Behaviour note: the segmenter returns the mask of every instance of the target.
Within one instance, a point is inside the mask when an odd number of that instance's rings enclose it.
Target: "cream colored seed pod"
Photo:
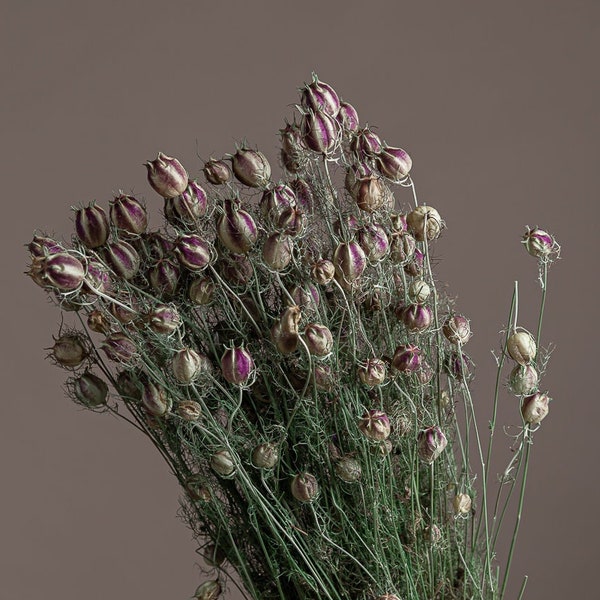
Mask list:
[[[412,302],[419,304],[424,304],[430,296],[431,290],[430,286],[422,279],[415,279],[410,285],[408,291],[408,295]]]
[[[407,215],[407,222],[408,228],[417,241],[423,241],[426,239],[430,241],[438,237],[443,227],[443,222],[437,210],[429,206],[424,205],[420,205]]]
[[[512,359],[522,365],[526,365],[534,359],[536,355],[537,349],[535,341],[532,335],[528,332],[523,330],[511,334],[507,341],[507,350]]]

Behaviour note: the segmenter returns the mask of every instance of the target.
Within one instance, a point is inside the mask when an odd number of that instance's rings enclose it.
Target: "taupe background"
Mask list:
[[[1,489],[0,597],[12,600],[139,599],[188,598],[201,580],[189,531],[176,518],[178,488],[149,444],[127,426],[111,418],[81,411],[62,396],[63,373],[43,358],[60,318],[33,282],[22,276],[28,257],[23,247],[36,227],[58,235],[71,235],[70,206],[96,199],[105,206],[118,188],[145,196],[157,215],[160,201],[148,187],[142,163],[162,151],[179,157],[193,175],[200,171],[200,157],[223,154],[244,136],[277,163],[277,132],[298,96],[296,90],[316,70],[391,144],[408,149],[414,160],[413,174],[421,200],[438,208],[449,227],[436,246],[439,279],[448,283],[475,332],[469,351],[479,366],[474,397],[485,429],[494,377],[491,349],[497,349],[515,278],[521,282],[521,324],[534,329],[539,294],[535,261],[518,244],[526,224],[551,230],[563,246],[563,259],[551,268],[544,341],[558,344],[543,384],[554,398],[549,416],[536,436],[525,510],[509,598],[514,598],[523,575],[530,575],[527,599],[596,598],[599,478],[596,452],[600,414],[597,377],[598,107],[599,12],[596,0],[473,2],[194,2],[2,1],[0,43],[2,125],[0,159],[2,199],[2,399],[0,403]],[[500,423],[517,424],[515,400],[503,394]],[[498,467],[509,458],[509,438],[497,436]]]

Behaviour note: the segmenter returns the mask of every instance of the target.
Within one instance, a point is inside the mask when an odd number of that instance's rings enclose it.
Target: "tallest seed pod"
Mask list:
[[[332,87],[326,83],[320,81],[317,75],[313,73],[311,83],[305,85],[301,92],[301,105],[308,110],[321,111],[335,118],[340,110],[340,100],[338,95]]]
[[[318,153],[326,155],[332,153],[336,148],[339,142],[340,136],[340,126],[334,117],[322,110],[310,110],[302,116],[301,127],[301,133],[304,144],[311,150]]]
[[[145,165],[148,171],[148,180],[152,188],[159,194],[165,198],[173,198],[183,193],[186,189],[188,185],[188,175],[185,169],[178,160],[159,152],[155,160],[146,162]]]

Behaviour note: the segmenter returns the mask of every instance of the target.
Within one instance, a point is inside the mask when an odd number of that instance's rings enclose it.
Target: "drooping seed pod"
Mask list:
[[[314,207],[314,196],[310,186],[302,177],[296,177],[289,182],[289,185],[294,192],[296,197],[296,206],[305,214],[312,214]]]
[[[230,452],[226,449],[222,449],[211,455],[210,464],[211,468],[220,476],[224,478],[230,478],[234,476],[236,472],[236,464]]]
[[[299,306],[291,306],[286,309],[277,322],[271,329],[271,336],[279,352],[283,354],[289,354],[296,351],[299,341],[298,325],[301,318],[301,311]]]
[[[81,260],[65,252],[61,252],[44,257],[34,257],[28,275],[32,278],[34,282],[42,287],[49,287],[53,288],[59,292],[69,292],[77,290],[81,287],[85,279],[86,269]]]
[[[305,84],[301,91],[301,106],[308,110],[320,110],[333,117],[337,115],[340,109],[340,100],[338,95],[330,85],[319,80],[316,74],[312,73],[312,82],[309,84]]]
[[[531,365],[523,365],[517,364],[511,371],[508,382],[509,388],[515,395],[523,396],[532,394],[537,390],[539,381],[539,376],[535,368]]]
[[[394,182],[399,182],[407,177],[412,167],[412,161],[409,155],[402,149],[388,146],[384,146],[381,152],[375,157],[375,161],[377,168],[382,175]]]
[[[361,382],[366,385],[372,387],[380,385],[385,382],[387,374],[387,369],[386,364],[383,360],[376,358],[368,358],[363,365],[362,363],[358,368],[358,376]]]
[[[454,378],[460,381],[469,381],[472,377],[473,363],[469,356],[464,353],[453,351],[446,355],[443,365],[445,372]]]
[[[472,499],[468,494],[460,493],[455,495],[452,503],[455,516],[465,516],[470,514],[472,509]]]
[[[152,382],[146,382],[143,387],[142,391],[141,400],[143,406],[151,415],[160,417],[165,415],[171,409],[172,403],[171,399],[168,396],[167,392],[163,387]]]
[[[32,257],[44,258],[50,255],[65,252],[63,246],[51,238],[41,235],[35,234],[31,242],[27,246],[28,249]]]
[[[534,228],[532,229],[528,227],[522,241],[528,253],[537,258],[546,259],[553,253],[558,254],[560,248],[553,236],[545,231],[538,228]]]
[[[52,358],[55,364],[67,369],[76,369],[89,357],[90,353],[89,346],[83,334],[76,332],[71,332],[62,335],[54,339],[55,343],[50,349]]]
[[[302,142],[302,135],[299,126],[295,123],[290,124],[288,123],[284,129],[280,131],[282,141],[281,146],[281,160],[284,167],[289,173],[299,173],[305,168],[308,162],[308,156]]]
[[[186,384],[191,383],[197,379],[201,371],[202,365],[202,360],[200,355],[192,348],[181,348],[173,357],[171,361],[171,370],[175,378],[179,383]]]
[[[105,381],[93,373],[86,371],[83,375],[70,381],[69,386],[72,392],[74,399],[80,404],[88,408],[97,408],[106,404],[108,393],[108,386]]]
[[[433,463],[435,459],[439,457],[447,445],[447,441],[446,437],[439,426],[432,426],[420,431],[417,438],[417,451],[419,456],[422,461],[428,464]]]
[[[276,224],[284,211],[285,210],[296,205],[296,195],[293,189],[289,186],[285,184],[279,184],[267,190],[261,195],[260,206],[262,216],[273,224]]]
[[[312,265],[311,274],[311,279],[316,283],[322,285],[326,285],[332,281],[335,275],[335,266],[332,261],[325,259],[320,259]]]
[[[306,228],[307,222],[306,215],[298,209],[294,207],[290,207],[284,210],[277,222],[277,227],[288,235],[294,237],[303,234]]]
[[[284,233],[274,232],[265,241],[263,246],[262,255],[264,262],[271,268],[276,271],[282,271],[288,266],[292,258],[293,244],[290,236]]]
[[[353,189],[352,195],[358,207],[362,210],[369,213],[376,211],[390,203],[392,195],[390,190],[381,177],[372,175],[358,180]]]
[[[309,283],[304,285],[296,285],[288,291],[294,301],[295,305],[299,306],[304,313],[311,313],[317,311],[320,303],[320,297],[319,290],[313,285]]]
[[[106,243],[110,232],[109,220],[104,209],[92,202],[87,207],[76,210],[75,223],[75,228],[77,236],[82,243],[87,247],[93,249],[101,246]]]
[[[188,270],[196,273],[202,271],[210,264],[212,247],[209,243],[196,234],[179,235],[175,245],[175,253],[181,265]]]
[[[433,317],[432,312],[428,305],[414,304],[410,304],[409,306],[402,308],[399,316],[408,331],[412,333],[419,333],[425,331],[431,324]]]
[[[180,315],[175,305],[171,304],[161,304],[156,306],[145,315],[145,320],[151,330],[158,334],[169,335],[175,331],[181,326],[182,320]]]
[[[350,148],[361,161],[364,157],[373,158],[383,150],[383,146],[381,140],[378,135],[373,132],[368,126],[362,129],[359,129],[353,137],[350,144]]]
[[[448,317],[444,323],[442,329],[444,336],[452,343],[460,346],[466,344],[469,340],[471,336],[470,324],[468,319],[461,315],[453,315]]]
[[[136,344],[122,332],[115,332],[106,336],[105,340],[101,343],[100,347],[105,353],[109,360],[127,365],[132,365],[137,361],[138,355]]]
[[[238,347],[232,347],[227,349],[222,356],[221,361],[221,369],[223,377],[230,383],[237,385],[243,385],[248,384],[255,374],[256,371],[254,361],[251,355],[242,345]]]
[[[350,242],[342,242],[335,249],[333,257],[333,261],[336,271],[336,275],[340,284],[350,285],[357,281],[363,272],[367,264],[366,254],[357,241]]]
[[[304,334],[304,340],[311,355],[322,357],[327,355],[333,350],[333,337],[330,330],[324,325],[314,323],[310,323],[305,327]]]
[[[108,308],[108,312],[120,323],[126,325],[132,323],[139,315],[139,303],[135,297],[127,298],[120,296],[116,298],[119,300],[119,305],[115,302],[111,303]],[[125,303],[128,302],[129,306]]]
[[[95,309],[88,314],[87,319],[87,325],[90,330],[99,333],[105,334],[109,333],[111,327],[105,316],[103,312],[97,309]]]
[[[379,223],[373,223],[364,226],[358,230],[357,234],[359,243],[369,261],[376,262],[384,258],[388,253],[390,249],[389,239],[385,230]]]
[[[202,414],[202,410],[201,405],[197,402],[189,400],[185,400],[180,402],[179,402],[176,409],[176,413],[179,417],[188,422],[196,422],[201,419]]]
[[[222,590],[221,586],[218,580],[211,580],[201,584],[196,590],[193,597],[197,600],[217,600],[221,594]]]
[[[241,183],[250,187],[265,188],[270,181],[271,175],[271,167],[267,159],[263,153],[248,148],[242,147],[236,151],[235,155],[227,155],[226,158],[231,158],[233,172],[235,176]]]
[[[148,279],[153,290],[160,296],[164,298],[169,298],[175,295],[178,289],[181,273],[181,267],[171,259],[166,258],[162,258],[149,268],[147,272]]]
[[[140,235],[146,231],[148,223],[148,216],[144,204],[133,196],[119,194],[114,199],[109,202],[109,208],[110,220],[120,234],[135,236]]]
[[[302,138],[306,147],[315,152],[326,156],[332,153],[336,149],[339,144],[340,138],[340,127],[335,118],[320,110],[311,110],[302,116],[301,127]]]
[[[354,483],[360,480],[362,473],[361,463],[356,459],[350,456],[343,456],[334,463],[334,472],[338,478],[347,483]]]
[[[209,305],[213,300],[216,287],[214,281],[206,277],[203,278],[195,279],[190,283],[188,291],[188,297],[194,304],[201,305]]]
[[[403,266],[404,271],[409,275],[416,277],[421,277],[423,273],[424,254],[416,247],[412,256]]]
[[[290,484],[290,490],[293,497],[300,502],[307,503],[314,501],[319,492],[319,486],[315,476],[308,472],[304,472],[295,475]]]
[[[110,268],[120,277],[126,280],[132,279],[138,272],[140,265],[140,259],[139,255],[133,246],[127,242],[123,241],[117,241],[106,244],[103,253],[104,259]]]
[[[409,374],[415,372],[421,367],[422,361],[422,352],[418,346],[411,344],[405,344],[397,347],[392,360],[392,366],[398,371],[402,373]]]
[[[225,202],[225,212],[218,218],[217,225],[217,233],[220,240],[226,248],[235,254],[246,254],[251,248],[257,240],[258,232],[255,222],[250,214],[236,206],[233,201],[229,200]]]
[[[146,162],[148,180],[152,188],[160,195],[164,198],[172,198],[178,196],[184,192],[188,185],[188,174],[180,162],[176,159],[159,152],[155,160]]]
[[[217,160],[211,157],[204,165],[203,172],[208,182],[214,185],[222,185],[230,181],[232,175],[227,163],[223,160]]]
[[[382,411],[377,409],[372,409],[363,414],[358,424],[358,427],[362,434],[370,440],[378,442],[384,441],[390,436],[391,430],[391,425],[388,415]]]
[[[408,290],[408,295],[411,301],[418,304],[424,304],[430,296],[431,291],[430,287],[424,280],[420,279],[415,279],[410,283]]]
[[[527,365],[535,358],[537,351],[536,343],[532,335],[526,331],[516,331],[508,337],[506,348],[511,358],[521,365]]]
[[[400,265],[406,265],[412,258],[416,250],[416,241],[414,237],[407,233],[400,233],[398,234],[393,234],[392,237],[390,247],[390,259],[393,264]]]
[[[539,425],[544,418],[548,415],[550,398],[547,393],[542,393],[538,392],[523,399],[521,407],[521,413],[525,422],[531,425]]]
[[[279,460],[279,450],[277,446],[271,443],[263,443],[258,445],[253,449],[251,459],[252,463],[256,468],[263,469],[271,469],[275,467]]]
[[[339,111],[336,117],[342,128],[345,133],[353,133],[357,131],[359,127],[359,118],[356,109],[350,104],[344,101],[341,101]]]
[[[419,205],[407,215],[407,225],[410,232],[418,242],[426,240],[430,241],[438,237],[443,227],[443,222],[437,210],[432,207],[424,205]]]

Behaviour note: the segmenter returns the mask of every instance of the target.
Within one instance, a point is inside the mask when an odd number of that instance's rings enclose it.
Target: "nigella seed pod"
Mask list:
[[[220,476],[224,478],[230,478],[234,476],[236,471],[236,467],[235,462],[230,452],[225,449],[223,449],[216,452],[211,456],[210,463],[211,468]]]
[[[270,181],[271,175],[271,167],[267,159],[263,153],[248,148],[242,147],[236,151],[235,155],[229,155],[226,157],[231,159],[233,172],[235,176],[241,183],[250,187],[265,188]]]
[[[86,270],[82,262],[77,258],[65,252],[62,252],[39,258],[34,257],[30,270],[28,273],[35,282],[42,287],[51,287],[60,292],[68,292],[76,290],[80,288],[84,281]]]
[[[426,282],[421,279],[414,279],[411,283],[408,289],[408,294],[411,301],[418,304],[424,304],[430,296],[431,291],[430,287]]]
[[[461,493],[454,496],[452,504],[455,516],[466,516],[471,513],[472,505],[472,500],[469,494]]]
[[[195,422],[199,421],[202,415],[202,410],[201,406],[198,402],[192,401],[187,401],[185,400],[178,403],[176,413],[179,417],[185,421],[190,422]]]
[[[176,353],[172,359],[171,364],[171,368],[173,375],[178,382],[183,384],[187,384],[191,383],[197,379],[200,373],[202,365],[202,360],[200,355],[192,348],[183,348]]]
[[[204,549],[203,553],[203,557],[205,561],[209,566],[218,567],[224,562],[226,558],[224,553],[216,545],[212,544],[208,544]]]
[[[535,358],[537,351],[536,343],[532,335],[526,331],[516,331],[508,337],[506,348],[511,358],[521,365],[527,365]]]
[[[140,258],[137,252],[132,245],[127,242],[121,241],[107,243],[103,253],[105,260],[110,268],[119,276],[126,280],[132,279],[138,272],[140,265]]]
[[[389,216],[391,228],[394,233],[406,233],[408,228],[407,222],[405,214],[394,213]]]
[[[311,279],[316,283],[322,285],[326,285],[332,281],[335,275],[335,265],[329,260],[325,259],[321,259],[313,264],[311,271]]]
[[[243,287],[249,284],[254,274],[254,269],[252,263],[247,256],[234,254],[219,261],[217,268],[220,273],[229,284],[235,286]]]
[[[340,127],[335,118],[322,111],[314,111],[312,110],[302,116],[301,129],[303,141],[307,148],[319,154],[327,155],[333,152],[339,144],[340,134]]]
[[[361,275],[366,267],[367,261],[365,253],[357,241],[343,242],[339,244],[335,250],[333,257],[333,261],[338,279],[342,283],[348,285],[354,283]]]
[[[312,214],[314,206],[314,196],[310,186],[303,178],[297,177],[288,183],[295,194],[296,200],[296,206],[305,214]]]
[[[210,158],[204,165],[203,172],[208,182],[214,185],[222,185],[230,181],[232,174],[226,162],[222,160],[217,160]]]
[[[221,372],[226,381],[232,384],[241,386],[248,384],[256,373],[255,365],[251,355],[243,346],[228,348],[221,357]]]
[[[78,403],[88,408],[97,408],[106,404],[108,393],[108,386],[104,380],[90,372],[86,372],[81,376],[71,381],[70,386],[74,397]]]
[[[115,388],[123,400],[138,402],[141,400],[141,396],[143,385],[139,379],[139,375],[135,371],[123,370],[118,373],[116,380]]]
[[[99,292],[105,294],[109,294],[112,289],[112,282],[110,274],[107,268],[101,263],[92,259],[87,266],[87,271],[83,287],[85,291],[93,294]]]
[[[372,387],[380,385],[384,383],[387,375],[387,369],[386,364],[383,360],[376,358],[370,358],[363,364],[358,367],[358,374],[359,378],[363,384]]]
[[[466,381],[470,380],[472,376],[471,372],[473,368],[473,363],[470,358],[466,354],[458,352],[451,352],[446,356],[443,367],[446,373],[460,381]]]
[[[199,272],[205,269],[209,264],[211,260],[211,247],[210,243],[204,240],[200,236],[193,234],[179,236],[175,245],[175,253],[181,265],[192,272]]]
[[[392,366],[399,372],[408,374],[417,371],[420,367],[422,362],[421,351],[417,346],[410,344],[401,345],[396,348],[392,361]]]
[[[44,258],[50,255],[65,252],[65,249],[57,242],[49,237],[38,235],[36,234],[27,246],[28,249],[32,257]]]
[[[304,334],[304,339],[309,351],[311,355],[322,357],[327,355],[333,350],[333,337],[330,330],[326,326],[314,323],[310,323],[305,327]]]
[[[355,200],[358,207],[365,212],[371,213],[383,207],[384,205],[389,204],[393,197],[390,190],[384,182],[382,178],[374,176],[370,176],[359,179],[353,188],[352,195]]]
[[[342,238],[346,238],[354,234],[360,227],[360,223],[356,215],[352,214],[346,214],[348,215],[343,215],[341,219],[336,220],[333,225],[333,230],[338,236]]]
[[[261,443],[253,449],[251,459],[252,463],[256,468],[263,469],[271,469],[275,467],[279,460],[279,449],[273,443]]]
[[[120,234],[137,236],[145,232],[148,224],[148,216],[145,206],[138,200],[135,197],[122,194],[118,194],[109,204],[109,212],[111,221]]]
[[[181,195],[165,199],[163,212],[166,220],[175,227],[185,229],[195,228],[200,218],[205,214],[207,205],[207,199],[206,194],[202,188],[193,182]]]
[[[407,263],[403,265],[404,271],[409,275],[415,277],[419,277],[423,275],[423,268],[424,254],[416,247],[412,256]]]
[[[206,482],[203,476],[198,474],[192,474],[186,481],[185,486],[186,490],[192,499],[208,503],[213,499],[214,493],[212,489]]]
[[[139,303],[135,297],[127,298],[119,297],[120,301],[118,305],[116,302],[111,303],[108,309],[109,313],[120,323],[125,325],[133,322],[138,317]],[[132,306],[127,306],[124,302],[129,302]]]
[[[320,295],[318,290],[313,284],[308,284],[303,286],[297,285],[292,288],[289,292],[296,305],[300,307],[305,313],[317,312],[320,302]]]
[[[169,335],[178,329],[182,322],[181,317],[177,309],[174,305],[168,305],[158,305],[146,315],[145,320],[152,331],[159,334]]]
[[[349,103],[342,101],[340,104],[340,108],[336,118],[345,132],[350,133],[356,132],[359,127],[359,118],[356,109]]]
[[[391,426],[389,418],[383,411],[376,409],[372,409],[363,414],[362,418],[359,421],[358,428],[369,440],[379,442],[386,440],[390,436],[391,430]]]
[[[301,312],[299,306],[291,306],[286,309],[278,321],[271,329],[271,336],[279,352],[283,354],[289,354],[296,351],[299,341],[298,325],[301,318]]]
[[[510,390],[516,395],[523,396],[533,394],[538,388],[539,377],[535,368],[531,365],[523,365],[517,364],[511,371],[508,382]]]
[[[537,258],[543,259],[547,259],[550,255],[554,253],[558,254],[560,248],[553,236],[543,230],[536,228],[532,229],[528,227],[522,241],[528,253]]]
[[[209,305],[213,300],[216,287],[214,282],[205,276],[205,278],[195,279],[191,282],[188,291],[188,297],[194,304],[201,305]]]
[[[130,365],[137,361],[138,356],[136,344],[122,332],[117,332],[107,335],[105,339],[101,344],[100,347],[111,361]]]
[[[416,241],[414,237],[407,233],[397,233],[392,235],[392,238],[390,246],[390,259],[393,264],[404,265],[410,261],[414,255],[416,250]]]
[[[438,237],[443,227],[443,222],[437,210],[429,206],[423,205],[419,205],[407,215],[407,225],[410,232],[418,242],[426,240],[430,241]]]
[[[276,271],[282,271],[288,266],[292,258],[293,244],[289,235],[282,233],[274,232],[265,241],[263,247],[262,254],[264,262],[271,268]]]
[[[447,445],[447,441],[446,437],[439,426],[433,426],[420,431],[417,438],[417,451],[420,458],[425,463],[430,464],[434,462],[441,454]]]
[[[523,399],[521,407],[521,413],[525,422],[531,425],[539,425],[544,418],[548,415],[550,398],[547,393],[542,393],[538,392]]]
[[[409,332],[414,333],[419,333],[425,331],[431,324],[433,317],[432,312],[428,305],[415,304],[411,304],[401,310],[400,318]]]
[[[347,167],[346,174],[344,181],[344,187],[349,194],[354,197],[356,192],[356,187],[360,180],[375,177],[375,174],[369,163],[362,161]]]
[[[280,184],[265,191],[262,196],[260,202],[260,208],[264,218],[270,220],[273,224],[277,223],[279,219],[285,210],[296,205],[296,195],[293,189],[286,184]]]
[[[340,101],[339,97],[333,88],[326,83],[322,82],[318,79],[317,75],[313,73],[311,84],[305,84],[301,91],[301,105],[306,109],[320,110],[333,117],[337,115],[340,109]]]
[[[388,146],[384,146],[381,152],[375,157],[375,162],[380,173],[385,177],[394,182],[399,182],[407,177],[412,167],[412,161],[409,155],[402,149]]]
[[[96,309],[92,311],[88,314],[87,321],[88,328],[92,331],[99,333],[106,334],[110,331],[110,325],[101,311]]]
[[[158,417],[163,416],[170,410],[172,403],[164,388],[151,382],[147,382],[143,387],[142,391],[141,400],[142,404],[148,413]]]
[[[343,456],[334,463],[334,472],[338,478],[347,483],[355,483],[360,480],[362,473],[362,469],[359,461],[350,456]]]
[[[158,231],[154,231],[143,235],[145,254],[152,260],[158,260],[169,257],[172,255],[174,248],[174,244]]]
[[[358,130],[350,142],[350,148],[361,160],[365,157],[373,158],[374,157],[383,151],[383,146],[380,138],[368,127]]]
[[[107,241],[110,231],[109,220],[104,210],[93,202],[86,207],[76,210],[75,223],[75,228],[77,236],[85,246],[92,249],[103,245]]]
[[[385,230],[380,224],[374,223],[363,226],[357,231],[358,243],[359,243],[369,261],[374,262],[379,261],[386,256],[390,249],[389,239]]]
[[[207,210],[208,199],[205,190],[194,180],[190,180],[186,189],[181,195],[188,206],[195,206],[195,212],[203,217]]]
[[[147,276],[152,288],[159,295],[165,298],[172,297],[176,292],[178,288],[181,273],[181,269],[179,265],[170,259],[164,258],[159,260],[152,266],[148,269]]]
[[[151,186],[157,193],[165,198],[172,198],[178,196],[184,192],[188,185],[188,174],[180,162],[176,159],[159,152],[156,160],[146,162],[148,180]]]
[[[333,390],[335,382],[335,378],[332,370],[330,366],[325,364],[317,364],[315,366],[313,375],[315,387],[319,390],[330,392]]]
[[[222,590],[221,586],[218,580],[210,580],[200,585],[196,590],[193,597],[197,600],[217,600],[221,594]]]
[[[308,162],[308,156],[302,142],[302,137],[300,129],[296,123],[291,124],[287,124],[283,130],[280,130],[282,140],[281,149],[281,158],[283,166],[289,173],[297,173],[303,170]]]
[[[51,349],[51,356],[55,363],[57,365],[67,369],[74,369],[80,366],[89,356],[89,347],[83,335],[79,333],[68,333],[56,338],[54,344]]]
[[[254,220],[249,213],[235,206],[233,201],[225,201],[225,213],[220,216],[217,223],[217,233],[220,240],[226,248],[235,254],[246,254],[256,242],[258,234],[257,228]]]
[[[416,372],[420,383],[424,386],[431,382],[434,375],[434,371],[432,367],[426,360],[422,360],[420,367]]]
[[[293,497],[300,502],[307,503],[314,501],[319,492],[319,488],[317,480],[315,476],[308,472],[304,472],[294,476],[290,485],[290,490]]]
[[[470,324],[468,319],[461,315],[454,315],[449,317],[443,324],[442,331],[445,337],[453,344],[461,346],[467,343],[471,336]]]
[[[284,210],[277,223],[277,227],[285,233],[291,236],[300,236],[305,230],[307,221],[306,216],[301,211],[294,207],[290,207]]]
[[[389,439],[384,440],[379,442],[374,443],[370,448],[371,454],[379,458],[383,458],[389,455],[393,451],[393,446]]]

